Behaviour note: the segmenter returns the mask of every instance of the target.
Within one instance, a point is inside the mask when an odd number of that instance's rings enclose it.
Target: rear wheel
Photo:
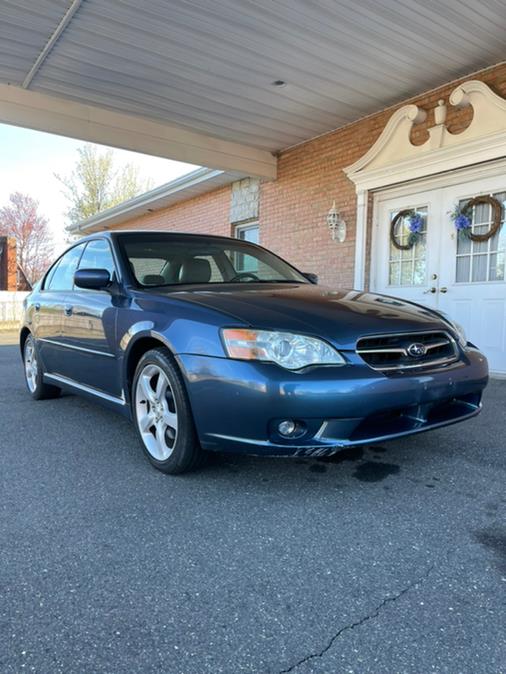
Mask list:
[[[170,474],[177,474],[193,470],[200,462],[203,455],[194,426],[191,410],[181,375],[168,350],[162,347],[149,350],[140,360],[135,373],[132,390],[132,401],[134,421],[145,452],[149,460],[157,469]]]
[[[28,335],[25,341],[23,351],[23,356],[25,379],[26,385],[31,396],[36,400],[52,398],[58,397],[61,393],[61,389],[55,386],[50,385],[43,382],[43,370],[32,335]]]

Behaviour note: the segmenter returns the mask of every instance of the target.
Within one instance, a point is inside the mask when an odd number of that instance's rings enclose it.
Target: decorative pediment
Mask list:
[[[345,169],[346,175],[362,190],[396,183],[483,161],[506,156],[506,100],[497,95],[482,81],[472,80],[459,85],[449,96],[449,104],[456,107],[473,107],[473,118],[468,127],[459,133],[451,133],[445,126],[447,108],[444,99],[440,100],[434,112],[435,125],[428,129],[429,137],[422,145],[415,145],[409,140],[413,126],[426,120],[427,112],[413,104],[404,106],[396,111],[391,117],[380,136],[366,154],[353,164]]]

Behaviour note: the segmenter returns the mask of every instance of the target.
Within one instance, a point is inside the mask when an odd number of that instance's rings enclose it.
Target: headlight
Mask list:
[[[455,321],[450,321],[457,334],[459,339],[459,343],[460,343],[462,347],[466,347],[467,343],[467,337],[464,329],[462,325]]]
[[[291,370],[297,370],[312,365],[344,365],[346,360],[332,347],[321,339],[291,333],[244,329],[223,329],[222,334],[225,347],[228,356],[235,359],[269,361]]]
[[[444,312],[438,310],[434,311],[443,318],[453,329],[457,333],[459,342],[462,347],[466,347],[467,343],[467,339],[465,331],[461,324],[455,321],[448,315]]]

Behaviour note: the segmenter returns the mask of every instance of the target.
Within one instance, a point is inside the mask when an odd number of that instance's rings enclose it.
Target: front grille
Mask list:
[[[447,333],[443,331],[407,333],[365,337],[358,340],[356,350],[363,360],[373,369],[385,372],[418,369],[445,365],[458,360],[458,350],[455,340]]]

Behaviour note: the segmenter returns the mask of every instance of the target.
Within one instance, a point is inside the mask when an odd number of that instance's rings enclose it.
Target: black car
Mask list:
[[[488,378],[487,360],[474,345],[467,342],[460,326],[433,310],[391,297],[317,286],[312,275],[302,273],[263,247],[224,237],[140,231],[100,233],[77,241],[54,263],[26,300],[20,340],[28,389],[34,399],[58,396],[63,389],[93,398],[133,419],[147,456],[157,468],[171,474],[194,468],[206,449],[270,455],[326,455],[349,446],[399,437],[464,420],[477,414]]]

